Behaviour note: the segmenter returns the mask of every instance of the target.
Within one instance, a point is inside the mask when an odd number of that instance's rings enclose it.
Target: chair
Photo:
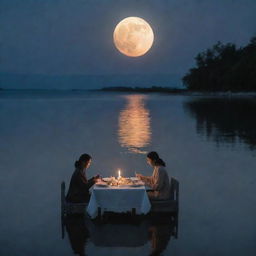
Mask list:
[[[151,212],[173,212],[178,213],[179,207],[179,181],[172,177],[170,180],[170,191],[169,198],[166,200],[151,200]]]
[[[71,203],[66,201],[65,194],[65,183],[64,180],[61,184],[61,216],[64,217],[67,215],[78,214],[84,214],[86,213],[86,209],[88,204],[86,203]]]

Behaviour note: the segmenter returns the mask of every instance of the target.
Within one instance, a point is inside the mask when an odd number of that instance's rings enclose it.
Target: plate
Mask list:
[[[106,182],[107,182],[111,180],[111,178],[107,177],[101,179]]]

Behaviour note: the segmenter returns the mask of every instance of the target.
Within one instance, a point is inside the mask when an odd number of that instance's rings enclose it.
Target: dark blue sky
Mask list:
[[[256,0],[250,0],[124,0],[0,0],[0,72],[35,74],[136,74],[151,74],[166,73],[183,75],[194,63],[194,56],[199,52],[212,45],[219,40],[223,42],[233,42],[240,46],[246,44],[256,32]],[[115,26],[119,21],[128,16],[138,16],[143,18],[151,24],[155,35],[155,41],[150,51],[144,56],[137,58],[130,58],[121,54],[115,49],[112,39],[112,34]]]

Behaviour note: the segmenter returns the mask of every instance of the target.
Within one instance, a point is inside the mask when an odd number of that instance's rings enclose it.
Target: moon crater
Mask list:
[[[154,34],[152,29],[148,23],[144,19],[137,17],[128,17],[119,22],[116,26],[113,35],[114,43],[117,49],[122,53],[127,56],[132,57],[136,57],[144,55],[152,46],[154,39]]]

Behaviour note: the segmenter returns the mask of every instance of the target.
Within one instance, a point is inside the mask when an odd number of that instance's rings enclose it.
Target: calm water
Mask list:
[[[154,95],[132,94],[117,94],[66,92],[46,92],[36,93],[0,92],[0,170],[0,196],[1,202],[0,255],[73,255],[74,251],[90,255],[184,255],[256,255],[256,250],[256,118],[256,98],[239,98]],[[60,184],[63,180],[68,182],[73,170],[73,163],[81,153],[88,152],[93,156],[93,163],[88,172],[90,176],[99,173],[105,176],[116,175],[119,167],[125,176],[133,176],[135,171],[150,175],[152,171],[145,161],[145,151],[157,150],[167,164],[169,175],[177,178],[180,182],[180,209],[177,236],[173,222],[169,219],[156,220],[146,219],[138,223],[111,223],[101,226],[78,219],[70,219],[67,223],[65,238],[61,240],[60,203]]]

